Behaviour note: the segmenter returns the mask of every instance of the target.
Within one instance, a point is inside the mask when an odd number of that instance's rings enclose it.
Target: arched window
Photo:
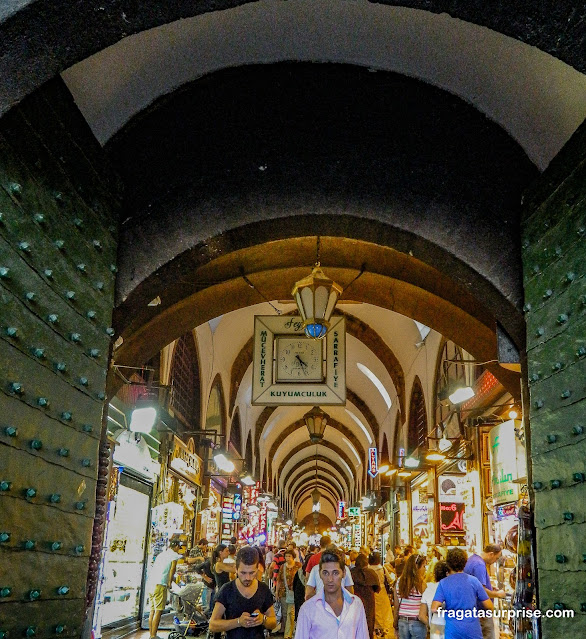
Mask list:
[[[385,464],[391,464],[389,452],[388,442],[386,434],[383,434],[383,442],[380,455],[379,464],[381,466]]]
[[[253,458],[252,441],[251,432],[249,432],[246,444],[245,457],[244,456],[246,467],[249,472],[253,472]]]
[[[239,412],[238,407],[234,414],[232,421],[230,432],[230,436],[229,440],[230,446],[237,454],[240,458],[242,455],[242,444],[241,425],[239,416]]]
[[[466,365],[463,361],[464,354],[461,348],[451,341],[445,341],[439,353],[436,370],[435,421],[435,436],[440,436],[445,432],[446,436],[457,436],[461,434],[461,427],[458,414],[450,403],[445,401],[440,401],[440,394],[446,395],[446,390],[460,386],[466,386]]]
[[[175,413],[194,430],[199,429],[200,415],[200,382],[197,352],[193,335],[190,331],[178,339],[175,347],[171,371],[171,379],[172,389],[170,405]]]
[[[218,433],[222,434],[226,434],[226,420],[225,407],[221,379],[218,373],[211,389],[206,413],[205,430],[214,430]]]
[[[427,437],[428,433],[425,400],[421,383],[418,377],[416,377],[412,388],[409,415],[407,442],[408,454],[410,454],[416,449],[424,450],[427,446]]]

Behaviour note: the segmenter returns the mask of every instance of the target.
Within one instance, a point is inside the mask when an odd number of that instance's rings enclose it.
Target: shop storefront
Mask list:
[[[430,528],[430,523],[433,519],[433,511],[429,512],[428,495],[428,485],[429,481],[427,472],[420,475],[411,482],[411,522],[412,542],[426,548],[428,544],[433,543],[433,539],[431,535],[433,527]]]
[[[94,637],[101,637],[103,627],[115,627],[139,619],[141,614],[147,559],[146,554],[153,488],[160,466],[152,460],[145,436],[124,429],[114,432],[113,436],[117,443],[114,451],[106,518],[104,549],[98,575],[98,587],[94,610],[93,629]]]
[[[398,508],[396,514],[396,542],[400,545],[406,545],[411,543],[410,521],[409,502],[405,499],[400,499],[397,493],[398,503]]]
[[[168,547],[170,538],[178,534],[190,546],[193,542],[194,530],[202,478],[202,460],[195,454],[193,440],[186,444],[175,435],[167,442],[166,467],[162,469],[158,487],[158,493],[161,503],[154,505],[151,511],[149,549],[147,563],[147,581],[148,571],[159,554]],[[148,591],[143,593],[143,609],[142,628],[148,627]]]
[[[520,436],[522,429],[521,422],[510,420],[491,428],[484,441],[484,445],[488,446],[488,456],[490,463],[490,483],[487,482],[487,488],[491,491],[487,501],[493,508],[488,517],[488,542],[500,545],[503,549],[502,556],[497,565],[495,578],[499,589],[504,589],[508,596],[507,599],[498,601],[499,607],[508,607],[515,590],[515,583],[517,572],[517,536],[519,524],[518,512],[521,499],[521,487],[527,480],[526,455],[524,446]],[[501,622],[499,629],[502,637],[511,636],[512,631],[507,622]]]
[[[207,503],[201,513],[200,532],[200,536],[206,538],[210,544],[216,544],[220,543],[221,533],[222,497],[222,487],[211,478],[209,487]]]

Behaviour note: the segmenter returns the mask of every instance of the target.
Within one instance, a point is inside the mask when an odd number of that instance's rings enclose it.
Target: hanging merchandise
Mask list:
[[[513,608],[518,611],[523,610],[535,611],[536,607],[535,576],[535,564],[533,518],[527,504],[521,504],[518,514],[519,520],[517,539],[517,562],[515,592],[513,603]],[[539,639],[540,635],[539,620],[534,617],[528,618],[521,616],[514,620],[514,639]],[[511,534],[511,544],[515,540]]]
[[[184,509],[181,504],[173,502],[168,502],[152,508],[151,517],[151,524],[158,532],[170,535],[182,532],[183,523]]]

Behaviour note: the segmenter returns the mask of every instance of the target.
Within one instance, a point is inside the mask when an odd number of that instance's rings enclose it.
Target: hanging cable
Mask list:
[[[282,311],[277,308],[267,297],[263,295],[260,291],[250,280],[246,275],[243,268],[240,268],[241,276],[246,283],[250,287],[257,292],[262,299],[266,302],[275,310],[278,315],[281,315]]]
[[[356,281],[364,274],[366,267],[366,263],[363,263],[360,268],[360,271],[357,276],[356,276],[344,287],[343,287],[341,295]]]

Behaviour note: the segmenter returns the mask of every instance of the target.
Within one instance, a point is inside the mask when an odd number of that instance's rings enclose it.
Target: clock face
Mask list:
[[[276,382],[301,382],[306,381],[310,382],[323,381],[323,342],[299,336],[281,336],[276,338]]]

